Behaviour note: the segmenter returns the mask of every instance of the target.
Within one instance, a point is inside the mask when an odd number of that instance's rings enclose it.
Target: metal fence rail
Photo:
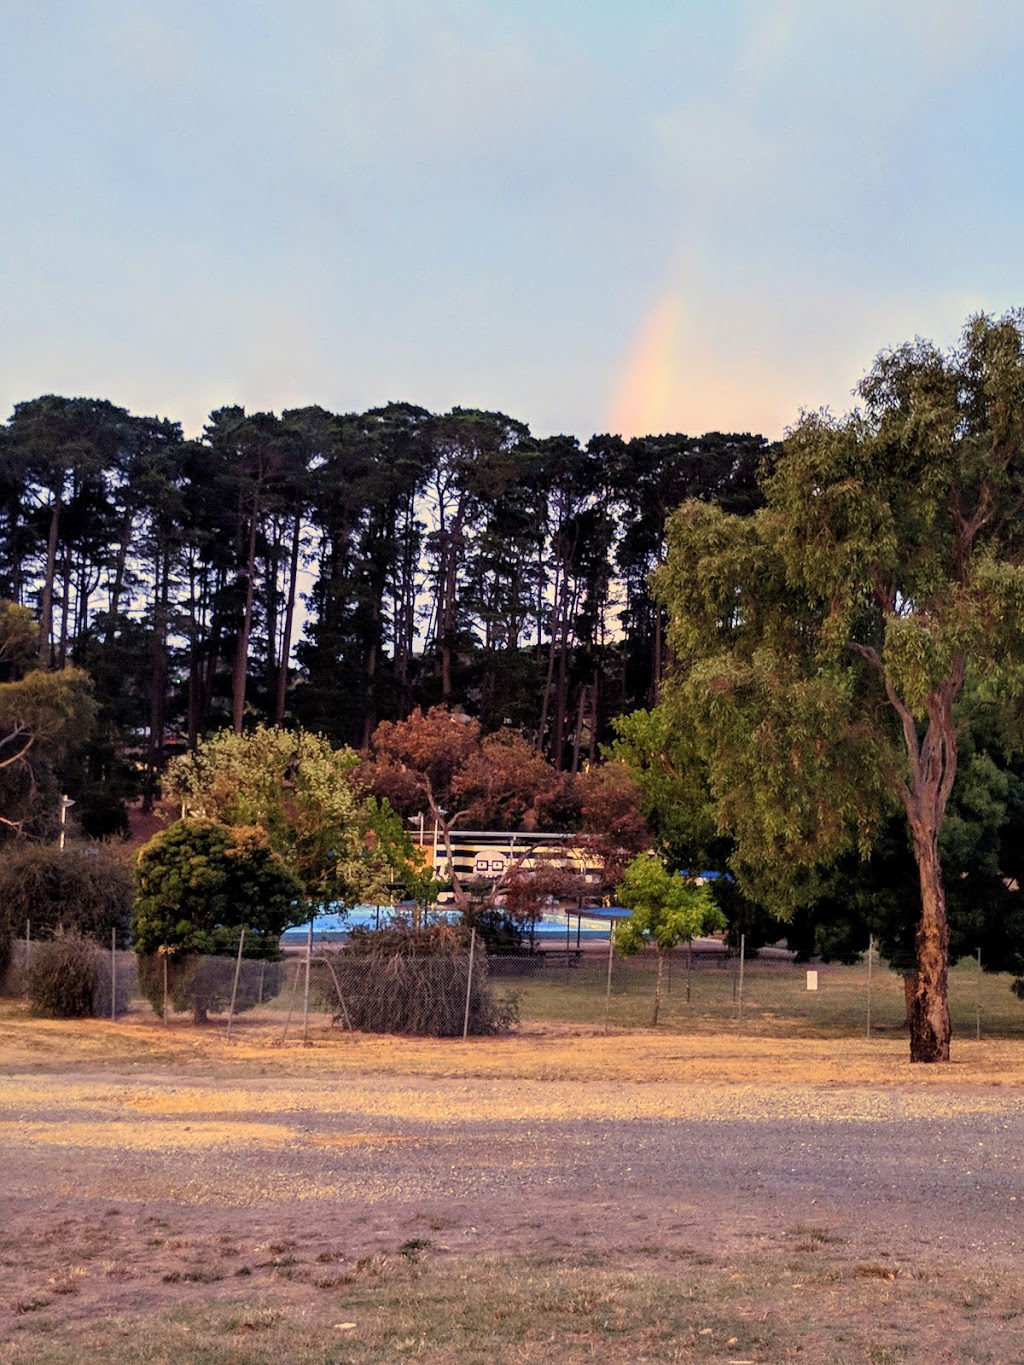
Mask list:
[[[223,1022],[248,1018],[281,1025],[282,1038],[308,1035],[310,1027],[445,1037],[502,1032],[522,1023],[560,1022],[612,1030],[649,1027],[652,1020],[658,972],[658,953],[649,950],[627,958],[600,944],[507,955],[476,953],[471,968],[468,955],[358,956],[340,943],[289,952],[282,962],[214,957],[138,960],[133,952],[96,947],[95,1017],[116,1019],[128,1012],[150,1012],[169,1021],[208,1017]],[[657,1027],[680,1032],[742,1031],[767,1036],[886,1034],[905,1026],[904,981],[876,958],[854,966],[796,963],[789,954],[768,950],[753,956],[726,951],[696,952],[680,947],[664,957]],[[1010,977],[985,973],[969,958],[950,972],[950,1004],[957,1037],[1024,1037],[1024,1003],[1012,993]],[[0,993],[15,999],[28,999],[28,972],[40,944],[20,939],[11,944],[10,962]]]

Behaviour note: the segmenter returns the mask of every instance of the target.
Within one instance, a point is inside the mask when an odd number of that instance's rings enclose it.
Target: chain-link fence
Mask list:
[[[896,1031],[906,1026],[907,1000],[904,979],[875,956],[852,965],[797,962],[792,954],[771,947],[750,955],[719,946],[712,952],[683,946],[663,955],[659,966],[659,955],[651,949],[627,958],[593,943],[582,949],[558,949],[532,957],[492,959],[492,979],[511,982],[518,993],[520,1018],[526,1022],[547,1020],[621,1028],[649,1027],[654,1020],[656,1000],[658,1027],[687,1032],[720,1032],[728,1029],[769,1036],[853,1036]],[[1024,1002],[1014,992],[1010,975],[982,972],[976,959],[967,959],[950,971],[950,1009],[957,1036],[1024,1036]]]
[[[355,953],[343,942],[287,953],[283,961],[203,957],[137,959],[134,952],[94,947],[93,1015],[111,1019],[139,1009],[170,1020],[252,1020],[281,1029],[282,1039],[330,1025],[344,1031],[446,1037],[503,1032],[521,1024],[556,1022],[616,1030],[652,1026],[657,1002],[657,1027],[679,1032],[739,1031],[767,1036],[853,1036],[894,1031],[906,1026],[904,980],[876,959],[849,966],[796,962],[790,954],[771,948],[749,956],[720,947],[712,952],[683,947],[661,956],[650,950],[625,958],[601,943],[503,955],[453,953],[412,956],[393,953]],[[968,959],[950,972],[950,1004],[956,1036],[1024,1037],[1024,1003],[1013,993],[1009,976],[982,972],[976,960]],[[42,945],[20,939],[11,944],[10,963],[0,990],[8,997],[28,999],[30,968]]]

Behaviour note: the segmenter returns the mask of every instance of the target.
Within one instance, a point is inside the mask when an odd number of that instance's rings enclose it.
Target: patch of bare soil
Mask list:
[[[379,1284],[384,1270],[427,1272],[440,1295],[446,1265],[457,1278],[496,1259],[543,1273],[660,1278],[679,1293],[711,1298],[751,1323],[779,1319],[775,1336],[750,1336],[752,1360],[1007,1360],[1024,1358],[1015,1322],[1024,1204],[1024,1122],[1019,1104],[1022,1048],[985,1043],[959,1068],[912,1070],[883,1041],[866,1046],[551,1031],[467,1044],[314,1035],[314,1047],[279,1046],[280,1021],[255,1020],[229,1046],[220,1029],[164,1028],[141,1017],[125,1025],[50,1025],[9,1012],[1,1022],[0,1149],[4,1152],[0,1284],[0,1360],[32,1360],[104,1318],[145,1321],[190,1305],[247,1304],[311,1320]],[[839,1326],[853,1343],[877,1339],[896,1355],[827,1354]],[[692,1359],[730,1359],[728,1334],[705,1352],[695,1325]],[[947,1353],[967,1341],[990,1341],[988,1356]]]

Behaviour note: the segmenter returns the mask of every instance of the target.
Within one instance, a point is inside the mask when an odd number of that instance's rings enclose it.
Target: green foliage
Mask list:
[[[270,845],[300,881],[306,898],[319,904],[387,899],[386,885],[399,852],[411,858],[411,844],[386,804],[368,805],[357,789],[355,771],[359,758],[349,749],[334,749],[322,735],[261,725],[249,733],[219,732],[170,765],[164,785],[167,794],[180,801],[185,815],[235,826],[257,826],[265,830]]]
[[[7,600],[0,600],[0,681],[11,681],[21,677],[31,669],[38,652],[38,627],[30,610]]]
[[[59,789],[54,773],[76,751],[86,744],[93,730],[96,712],[91,680],[83,670],[71,666],[52,672],[36,669],[9,681],[0,682],[0,827],[8,832],[29,832],[37,836],[49,834],[55,822]]]
[[[666,704],[669,724],[692,735],[708,768],[718,826],[736,839],[734,865],[746,885],[783,913],[814,899],[819,889],[814,870],[852,847],[865,853],[910,781],[904,707],[914,744],[924,744],[960,691],[964,662],[1003,681],[1019,663],[1024,575],[1018,552],[1024,540],[1015,508],[1024,480],[1024,347],[1020,318],[971,320],[960,349],[947,357],[921,342],[884,354],[860,388],[867,407],[844,420],[808,415],[788,438],[765,483],[767,506],[750,517],[731,517],[704,503],[686,503],[670,521],[668,561],[656,576],[658,594],[669,610],[671,642],[684,666],[669,689]]]
[[[229,827],[207,819],[179,820],[140,849],[136,871],[137,897],[131,923],[132,944],[141,955],[162,950],[175,957],[190,953],[218,953],[231,946],[220,931],[246,926],[258,934],[278,937],[288,925],[301,922],[309,916],[301,883],[270,844],[267,834],[260,828]]]
[[[626,764],[642,792],[642,811],[656,845],[674,869],[701,870],[718,867],[723,851],[715,820],[715,807],[708,785],[707,767],[700,754],[693,732],[673,726],[666,708],[635,712],[615,719],[616,740],[609,748],[609,756]]]
[[[125,856],[106,849],[70,844],[63,850],[54,845],[9,844],[0,849],[0,928],[13,935],[24,934],[26,925],[30,920],[34,938],[61,933],[86,936],[107,947],[112,929],[123,935],[127,930],[134,892],[133,874]]]
[[[698,935],[724,928],[725,922],[707,887],[687,880],[677,873],[670,873],[658,858],[650,854],[641,854],[631,862],[616,893],[623,906],[631,911],[630,919],[617,926],[615,933],[615,947],[625,955],[633,955],[645,946],[654,946],[660,952],[666,952]]]
[[[94,1013],[94,1001],[98,972],[98,949],[94,942],[73,934],[60,934],[54,939],[36,944],[28,975],[29,996],[32,1012],[43,1017],[67,1019],[89,1017]]]

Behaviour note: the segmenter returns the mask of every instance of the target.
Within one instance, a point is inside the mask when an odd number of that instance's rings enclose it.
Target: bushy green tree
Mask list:
[[[276,952],[278,939],[285,928],[308,917],[301,883],[271,846],[265,831],[257,827],[231,827],[206,819],[184,819],[157,835],[140,850],[136,870],[137,896],[131,922],[132,943],[141,958],[165,957],[178,962],[193,954],[224,955],[237,951],[239,929],[247,929],[247,955],[259,957]],[[195,1021],[203,1022],[209,1001],[197,995],[193,999]],[[152,964],[140,963],[141,973],[152,972]]]
[[[715,903],[707,886],[698,884],[668,870],[660,859],[650,853],[638,855],[628,866],[616,893],[622,905],[631,911],[630,918],[617,926],[615,933],[615,945],[622,954],[631,955],[646,947],[654,947],[658,955],[658,967],[652,1021],[652,1027],[657,1025],[660,1008],[665,955],[681,943],[688,942],[697,935],[723,928],[726,920]]]
[[[269,844],[301,883],[303,896],[316,907],[329,903],[387,899],[387,884],[405,869],[395,867],[396,856],[411,858],[411,843],[385,803],[370,803],[360,791],[356,778],[357,756],[349,749],[335,749],[322,735],[260,725],[250,733],[219,732],[170,765],[165,782],[165,792],[180,802],[183,816],[264,829]]]
[[[279,936],[288,925],[302,921],[306,916],[301,884],[270,844],[265,831],[255,827],[230,827],[208,819],[191,818],[178,821],[148,842],[139,852],[136,870],[137,896],[131,920],[132,941],[138,952],[149,953],[168,949],[175,953],[217,951],[217,930],[246,926],[255,933]]]
[[[1024,316],[1000,318],[974,317],[950,354],[920,340],[882,355],[858,388],[864,407],[842,421],[810,414],[790,434],[764,483],[766,506],[749,517],[728,516],[704,503],[686,502],[669,523],[669,552],[657,576],[657,590],[669,613],[669,636],[680,665],[668,699],[676,723],[695,730],[708,771],[719,825],[737,840],[733,866],[773,907],[785,912],[816,898],[819,869],[853,846],[865,853],[894,803],[905,813],[917,870],[920,908],[915,939],[916,975],[911,1014],[911,1060],[949,1060],[948,960],[949,932],[939,841],[957,769],[965,684],[973,673],[989,699],[1009,695],[1008,680],[1021,661],[1024,533]]]

